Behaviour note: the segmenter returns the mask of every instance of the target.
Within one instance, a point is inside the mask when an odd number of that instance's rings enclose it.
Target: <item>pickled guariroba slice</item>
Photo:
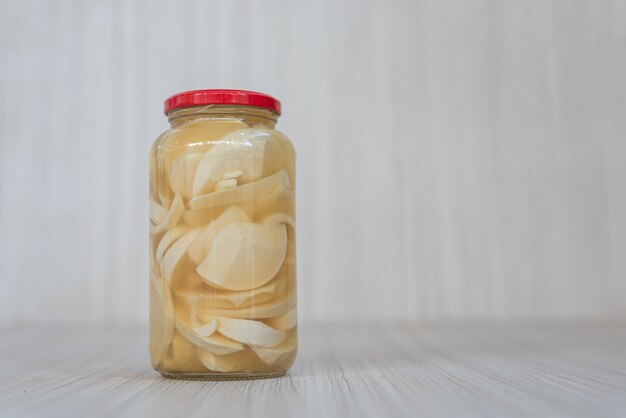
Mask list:
[[[274,139],[270,133],[256,129],[231,130],[200,151],[172,152],[164,177],[167,187],[159,189],[159,196],[171,196],[160,201],[151,200],[151,232],[156,239],[152,257],[155,262],[151,287],[156,304],[164,307],[161,312],[155,312],[151,322],[162,324],[153,330],[151,352],[164,366],[180,372],[197,372],[203,369],[222,373],[270,369],[293,358],[296,348],[296,320],[292,238],[295,222],[289,212],[292,198],[290,173],[265,153],[280,147],[266,145]],[[267,172],[269,166],[278,169]],[[189,134],[200,131],[188,130]]]

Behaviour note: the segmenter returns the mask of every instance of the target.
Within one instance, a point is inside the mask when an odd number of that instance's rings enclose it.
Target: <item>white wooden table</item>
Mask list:
[[[165,380],[151,369],[147,357],[145,327],[117,328],[98,326],[87,328],[50,327],[3,327],[0,348],[0,417],[254,417],[442,417],[626,417],[626,324],[604,323],[536,325],[417,325],[406,323],[302,324],[300,355],[292,371],[284,378],[255,381],[207,382]]]

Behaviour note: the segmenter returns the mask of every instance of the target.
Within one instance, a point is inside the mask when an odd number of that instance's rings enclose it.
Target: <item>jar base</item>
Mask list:
[[[281,377],[285,375],[287,371],[269,372],[245,372],[223,373],[171,373],[160,371],[158,372],[165,378],[179,380],[210,381],[246,380],[268,379],[273,378]]]

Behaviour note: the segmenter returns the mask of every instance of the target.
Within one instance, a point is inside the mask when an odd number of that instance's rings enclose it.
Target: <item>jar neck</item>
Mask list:
[[[277,121],[279,115],[271,110],[267,109],[247,106],[231,105],[206,105],[202,106],[195,106],[171,110],[167,115],[171,126],[176,127],[194,120],[230,120],[235,119],[250,125],[261,125],[266,128],[273,129]]]

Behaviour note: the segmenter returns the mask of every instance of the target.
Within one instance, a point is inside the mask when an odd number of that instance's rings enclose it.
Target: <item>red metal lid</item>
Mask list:
[[[261,93],[251,91],[239,90],[208,89],[206,90],[198,90],[179,93],[168,98],[164,103],[165,115],[174,109],[195,106],[214,104],[226,104],[248,106],[266,108],[272,110],[278,114],[281,114],[281,105],[280,101],[271,96]]]

